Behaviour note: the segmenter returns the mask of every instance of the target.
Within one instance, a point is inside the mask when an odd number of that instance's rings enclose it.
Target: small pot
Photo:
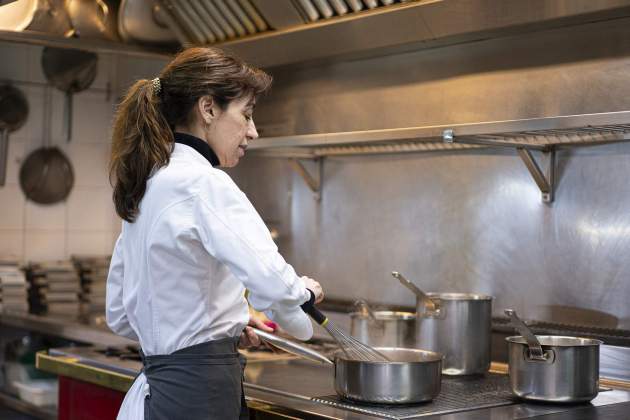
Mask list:
[[[373,347],[384,347],[415,348],[415,326],[416,314],[409,312],[387,311],[372,311],[363,306],[364,310],[350,313],[351,323],[351,327],[350,334],[361,342]]]
[[[507,337],[510,385],[513,393],[519,397],[528,400],[558,403],[573,403],[590,401],[597,396],[599,388],[599,347],[603,342],[599,340],[575,337],[555,336],[536,336],[526,324],[519,318],[514,310],[506,308],[505,313],[510,317],[511,323],[522,335]]]
[[[519,336],[505,338],[508,343],[510,385],[514,394],[523,399],[537,401],[567,403],[585,402],[590,401],[597,396],[599,388],[599,347],[602,341],[594,339],[558,336],[537,336],[542,348],[545,360],[536,360],[531,357],[525,337]]]

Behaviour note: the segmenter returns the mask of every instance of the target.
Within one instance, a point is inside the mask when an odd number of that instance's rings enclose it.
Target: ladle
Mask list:
[[[419,301],[423,302],[424,306],[428,312],[437,312],[438,309],[434,301],[425,293],[414,284],[407,279],[400,273],[394,270],[391,274],[395,278],[399,280],[402,285],[406,287],[414,293]]]
[[[543,361],[547,359],[540,343],[536,336],[526,324],[519,318],[514,310],[510,309],[505,309],[504,312],[510,319],[512,326],[516,328],[517,330],[526,341],[529,349],[529,355],[531,359]]]
[[[7,84],[0,86],[0,187],[5,184],[7,164],[9,133],[18,130],[25,122],[28,116],[29,108],[26,98],[22,91],[12,85]]]

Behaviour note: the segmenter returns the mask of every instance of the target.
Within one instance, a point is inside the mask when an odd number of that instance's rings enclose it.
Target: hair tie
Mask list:
[[[153,93],[156,95],[159,95],[161,91],[161,82],[159,77],[157,77],[152,80]]]

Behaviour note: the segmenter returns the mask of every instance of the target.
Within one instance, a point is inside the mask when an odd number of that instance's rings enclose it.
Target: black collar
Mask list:
[[[174,132],[174,139],[175,143],[183,144],[191,147],[201,154],[204,158],[208,160],[213,167],[219,166],[220,162],[218,158],[211,148],[208,143],[199,138],[195,136],[178,132]]]

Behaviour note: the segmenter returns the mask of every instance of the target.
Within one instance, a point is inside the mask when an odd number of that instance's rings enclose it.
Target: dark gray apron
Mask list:
[[[177,351],[169,355],[144,356],[142,352],[143,370],[150,388],[150,395],[145,398],[145,420],[225,420],[249,418],[242,385],[245,358],[237,352],[238,337],[216,340],[191,346]]]

